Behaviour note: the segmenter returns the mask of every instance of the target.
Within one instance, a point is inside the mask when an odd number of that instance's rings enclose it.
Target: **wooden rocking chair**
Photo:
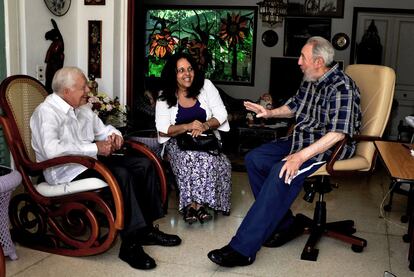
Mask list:
[[[42,102],[48,94],[43,85],[32,77],[23,75],[16,75],[7,78],[0,84],[0,103],[3,113],[0,117],[0,123],[3,127],[4,135],[13,158],[16,169],[21,173],[24,187],[24,193],[16,195],[11,200],[9,214],[12,227],[11,231],[13,239],[23,245],[39,250],[62,255],[75,256],[85,256],[101,253],[109,249],[113,243],[119,230],[123,228],[124,218],[122,194],[116,180],[109,170],[100,162],[90,157],[72,156],[63,156],[36,163],[35,154],[31,146],[31,133],[29,125],[30,118],[35,108]],[[105,182],[96,178],[90,178],[69,183],[69,189],[63,189],[64,185],[51,186],[46,183],[36,184],[37,177],[47,168],[68,163],[78,163],[96,171],[104,177]],[[159,177],[161,198],[164,204],[166,200],[166,178],[159,158],[145,145],[137,142],[125,141],[131,148],[146,155],[155,165]]]

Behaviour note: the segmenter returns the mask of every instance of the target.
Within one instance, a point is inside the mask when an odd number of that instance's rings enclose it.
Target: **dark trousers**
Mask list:
[[[279,179],[279,173],[285,162],[281,160],[289,154],[291,147],[291,139],[287,140],[280,140],[266,144],[254,149],[247,154],[245,158],[245,162],[250,184],[255,200],[230,243],[231,247],[243,255],[248,257],[255,258],[257,252],[268,237],[287,220],[289,220],[291,213],[289,209],[291,205],[301,190],[305,178],[317,170],[321,165],[315,166],[305,173],[300,174],[293,179],[290,185],[286,184],[283,177]],[[305,168],[315,162],[314,160],[307,160],[299,169]]]
[[[152,225],[153,221],[162,217],[163,213],[159,183],[156,175],[156,171],[151,161],[147,157],[132,155],[119,156],[113,155],[109,157],[101,157],[97,158],[106,165],[115,177],[121,189],[124,203],[124,207],[125,223],[124,228],[121,232],[121,237],[131,235],[138,230]],[[74,178],[81,179],[92,177],[102,178],[96,171],[89,169]]]

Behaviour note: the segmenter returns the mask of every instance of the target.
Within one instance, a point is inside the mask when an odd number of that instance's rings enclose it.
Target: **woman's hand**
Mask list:
[[[267,118],[271,117],[271,110],[269,110],[258,104],[247,101],[246,102],[245,100],[244,105],[246,109],[255,113],[257,118]]]
[[[192,121],[194,122],[188,123],[186,127],[187,131],[191,132],[191,135],[194,137],[196,137],[203,133],[206,130],[205,127],[202,122],[201,122],[197,120]]]

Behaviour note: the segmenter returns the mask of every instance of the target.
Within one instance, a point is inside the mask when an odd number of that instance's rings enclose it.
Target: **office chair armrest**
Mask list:
[[[336,161],[337,161],[340,154],[343,148],[348,141],[353,141],[357,142],[366,141],[373,141],[380,140],[383,138],[375,136],[359,135],[354,135],[353,137],[349,137],[348,134],[345,138],[337,143],[333,152],[329,160],[326,165],[326,169],[330,175],[334,175],[334,170],[333,168]]]
[[[357,142],[364,141],[373,141],[382,140],[382,138],[380,137],[375,136],[359,135],[355,135],[350,139]]]
[[[334,164],[337,160],[339,157],[340,153],[341,153],[343,148],[348,141],[349,140],[349,136],[347,135],[345,138],[335,144],[335,148],[328,161],[326,165],[326,169],[330,175],[333,175],[333,168]]]

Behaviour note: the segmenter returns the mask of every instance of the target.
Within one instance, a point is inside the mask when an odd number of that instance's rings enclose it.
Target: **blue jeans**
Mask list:
[[[279,179],[279,173],[285,162],[281,160],[286,157],[290,152],[292,141],[289,139],[285,140],[279,140],[265,144],[249,152],[245,158],[245,162],[250,184],[255,200],[237,231],[235,235],[230,242],[230,246],[239,253],[243,255],[254,259],[263,242],[282,224],[282,220],[286,219],[285,215],[289,213],[289,208],[301,190],[306,177],[310,175],[318,169],[322,164],[314,166],[309,170],[295,177],[289,185],[284,182],[284,176]],[[316,161],[311,159],[302,164],[301,169],[305,168],[314,163]]]

